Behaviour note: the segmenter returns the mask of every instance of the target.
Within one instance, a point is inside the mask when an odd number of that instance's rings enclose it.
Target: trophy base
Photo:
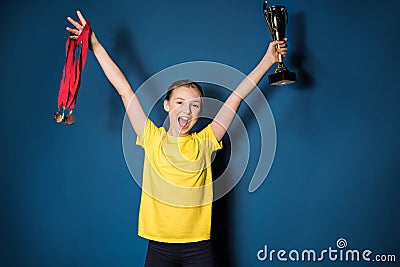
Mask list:
[[[286,71],[277,72],[272,74],[268,76],[269,80],[269,84],[279,86],[281,86],[293,83],[297,81],[296,77],[296,73],[285,70]]]

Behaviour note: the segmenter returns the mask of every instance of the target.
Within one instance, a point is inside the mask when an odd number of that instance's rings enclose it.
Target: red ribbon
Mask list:
[[[89,43],[89,39],[91,31],[89,21],[86,21],[86,24],[77,39],[73,39],[69,38],[66,43],[66,60],[61,81],[59,93],[58,98],[58,108],[60,109],[62,106],[66,109],[73,110],[75,105],[81,81],[81,73],[83,70],[86,60],[87,52]]]

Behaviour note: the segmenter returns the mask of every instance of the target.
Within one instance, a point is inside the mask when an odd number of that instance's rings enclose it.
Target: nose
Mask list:
[[[185,102],[187,103],[184,103],[184,107],[183,110],[186,114],[190,114],[192,113],[191,108],[191,104],[189,102]]]

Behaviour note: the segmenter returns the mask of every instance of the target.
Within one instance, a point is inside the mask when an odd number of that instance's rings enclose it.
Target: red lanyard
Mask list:
[[[54,120],[59,123],[63,121],[67,125],[72,125],[75,121],[75,117],[72,113],[75,106],[81,82],[81,73],[83,70],[86,60],[90,34],[91,33],[89,21],[86,21],[86,25],[80,34],[77,39],[68,38],[66,45],[66,60],[61,81],[58,98],[58,111],[54,115]],[[69,110],[68,116],[64,116],[65,110]]]

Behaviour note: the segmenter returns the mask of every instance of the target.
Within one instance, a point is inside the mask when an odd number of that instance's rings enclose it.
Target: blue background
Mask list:
[[[124,160],[121,141],[121,130],[124,112],[120,99],[106,79],[93,55],[89,53],[76,109],[77,123],[71,127],[55,124],[51,116],[56,110],[58,90],[65,58],[66,16],[75,16],[75,10],[80,9],[91,22],[99,38],[123,70],[134,88],[159,71],[174,64],[196,60],[208,60],[224,63],[247,73],[255,66],[263,54],[270,38],[262,12],[262,0],[146,1],[2,1],[0,100],[1,145],[0,212],[0,266],[143,266],[147,242],[136,235],[140,189],[131,177]],[[358,263],[367,266],[397,266],[400,256],[399,174],[400,134],[399,45],[400,5],[399,1],[334,1],[299,0],[270,2],[286,5],[290,13],[288,35],[290,48],[286,62],[290,69],[297,72],[299,82],[281,89],[269,86],[265,78],[261,84],[275,118],[278,142],[274,163],[266,181],[254,194],[247,191],[253,166],[251,161],[248,171],[232,192],[215,203],[213,232],[217,245],[219,266],[307,266],[311,263],[259,262],[256,253],[266,245],[271,249],[321,249],[336,248],[337,238],[345,238],[352,249],[370,249],[376,254],[397,254],[397,263]],[[333,262],[327,261],[315,263],[319,266],[349,266],[357,263]],[[248,130],[256,141],[259,133],[253,124],[248,124]],[[225,161],[224,151],[218,156],[220,161]],[[246,106],[238,113],[246,117]]]

